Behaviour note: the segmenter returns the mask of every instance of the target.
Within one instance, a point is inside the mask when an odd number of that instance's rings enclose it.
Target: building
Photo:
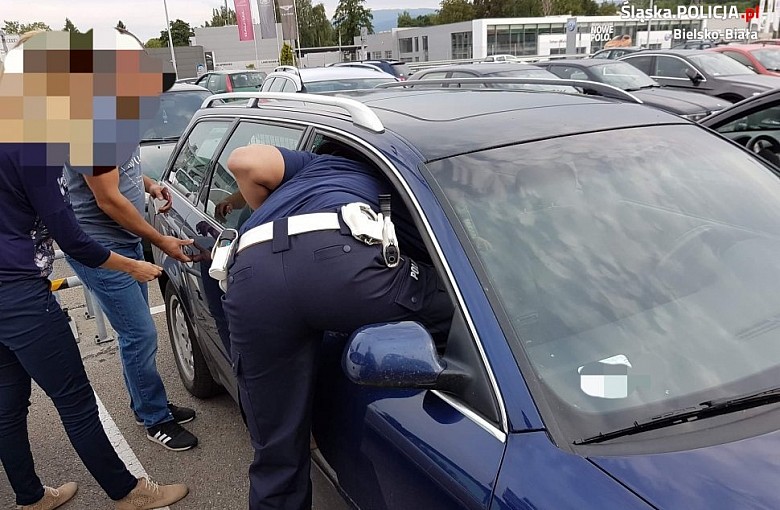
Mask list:
[[[678,29],[687,31],[703,29],[704,19],[652,20],[627,19],[621,16],[547,16],[549,17],[482,19],[444,25],[409,28],[396,28],[389,31],[368,35],[364,43],[365,53],[368,58],[391,58],[409,62],[419,62],[462,59],[481,59],[492,54],[507,54],[523,56],[566,54],[568,33],[572,31],[576,42],[576,53],[588,54],[602,48],[614,36],[629,35],[636,46],[648,46],[652,49],[671,47],[673,30]],[[355,37],[355,44],[361,44],[360,37]],[[648,23],[650,27],[648,42]],[[576,21],[569,25],[571,19]]]

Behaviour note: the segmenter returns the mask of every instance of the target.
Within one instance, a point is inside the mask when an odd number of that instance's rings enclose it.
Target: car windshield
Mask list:
[[[256,89],[261,85],[266,74],[261,72],[243,72],[241,73],[235,73],[231,74],[231,77],[234,89]]]
[[[304,83],[305,91],[309,93],[317,93],[339,91],[369,89],[373,88],[380,84],[398,81],[391,77],[385,78],[371,78],[353,79],[347,78],[310,82]]]
[[[780,48],[774,47],[764,48],[752,51],[751,53],[760,64],[770,71],[780,71]]]
[[[541,78],[559,80],[560,78],[549,71],[539,68],[529,67],[531,68],[496,72],[484,75],[490,77],[496,77],[537,78]],[[499,84],[489,84],[491,88],[523,89],[528,90],[555,91],[559,92],[578,93],[576,89],[568,86],[554,85],[522,84],[511,84],[501,83]]]
[[[635,90],[648,87],[660,86],[657,82],[635,67],[625,62],[617,62],[597,65],[590,68],[592,72],[598,79],[598,81],[626,90]]]
[[[756,73],[744,65],[729,57],[720,53],[714,52],[695,54],[688,57],[694,64],[698,66],[706,73],[712,76],[751,75]]]
[[[193,91],[167,92],[160,95],[160,105],[154,118],[149,121],[142,137],[142,141],[178,139],[184,131],[195,112],[200,108],[204,100],[212,94],[207,90],[195,90]]]
[[[473,245],[493,307],[508,318],[502,326],[520,363],[530,362],[549,404],[560,411],[554,418],[572,440],[590,436],[714,398],[729,397],[775,386],[780,378],[780,302],[777,298],[780,262],[780,178],[740,148],[695,126],[655,126],[561,137],[462,155],[427,164],[460,223],[465,226],[464,244]],[[604,374],[621,374],[622,378],[606,380]],[[610,148],[593,157],[594,147]]]

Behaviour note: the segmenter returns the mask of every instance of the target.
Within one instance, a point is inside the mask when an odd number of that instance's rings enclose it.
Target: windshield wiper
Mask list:
[[[573,442],[577,445],[594,444],[617,438],[667,427],[674,425],[712,417],[752,408],[770,404],[780,402],[780,387],[731,398],[717,399],[700,403],[698,407],[690,407],[669,412],[652,418],[644,422],[635,422],[632,426],[605,433],[600,433],[594,436]]]

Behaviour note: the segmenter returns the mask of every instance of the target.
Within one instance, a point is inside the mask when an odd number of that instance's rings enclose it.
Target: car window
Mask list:
[[[227,162],[231,153],[237,148],[253,144],[265,144],[292,149],[296,149],[304,131],[300,128],[293,128],[245,121],[240,123],[233,132],[230,137],[217,161],[211,180],[208,193],[205,199],[205,203],[201,203],[201,208],[205,208],[205,213],[226,228],[238,228],[251,212],[247,206],[238,207],[242,202],[235,202],[232,211],[225,210],[224,204],[231,196],[235,197],[239,190],[234,177],[227,167]]]
[[[389,75],[385,74],[386,78],[341,79],[333,80],[326,80],[314,82],[309,82],[304,85],[307,93],[316,93],[346,90],[352,90],[371,89],[381,84],[397,82],[397,79]]]
[[[272,84],[269,86],[268,91],[273,92],[281,92],[285,86],[286,82],[291,81],[286,78],[280,76],[276,77]]]
[[[748,67],[752,68],[753,65],[749,58],[742,54],[738,52],[734,51],[723,51],[722,53],[727,56]]]
[[[203,87],[208,88],[207,86],[210,78],[213,75],[209,74],[206,74],[196,80],[195,84],[196,84]]]
[[[635,67],[625,62],[610,62],[589,67],[591,71],[597,78],[597,81],[604,83],[626,90],[635,90],[643,88],[657,86],[657,82]]]
[[[656,66],[654,74],[656,76],[670,78],[689,79],[686,73],[687,69],[693,71],[692,67],[684,61],[676,57],[664,56],[656,56]]]
[[[394,74],[400,78],[405,79],[409,77],[413,73],[409,67],[406,63],[398,62],[400,63],[395,63],[391,64],[392,69]]]
[[[721,133],[731,133],[761,131],[773,131],[777,134],[780,134],[780,105],[774,104],[764,106],[758,110],[754,110],[715,129]]]
[[[234,73],[230,75],[234,89],[246,89],[250,90],[258,88],[261,84],[264,76],[264,74],[259,72],[244,72],[242,73]]]
[[[211,160],[230,124],[230,121],[205,121],[197,124],[190,133],[177,156],[172,168],[166,179],[169,184],[193,202],[196,203],[198,192],[208,169]]]
[[[713,76],[755,75],[755,72],[738,62],[722,54],[715,52],[708,52],[690,56],[689,59],[706,73]]]
[[[282,89],[282,92],[298,92],[296,84],[291,80],[284,80],[284,85]]]
[[[421,75],[419,79],[424,80],[436,80],[445,79],[447,74],[447,72],[430,72],[432,73],[428,73]]]
[[[451,78],[477,78],[478,76],[474,74],[460,71],[456,71],[451,73]],[[485,86],[484,84],[480,83],[476,83],[472,84],[463,84],[459,87],[466,88],[481,88]],[[453,83],[452,87],[458,87],[459,85]]]
[[[769,71],[780,71],[780,50],[776,47],[768,47],[752,51],[751,53],[754,58]]]
[[[601,51],[594,54],[592,58],[597,59],[606,59],[617,58],[617,56],[613,57],[611,55],[615,53],[611,50],[606,50],[608,51]]]
[[[145,130],[141,141],[165,140],[176,139],[184,132],[195,112],[199,109],[206,98],[210,97],[210,91],[189,91],[166,92],[161,95],[159,107],[154,119],[148,122],[148,126]]]
[[[627,62],[646,74],[650,75],[654,74],[651,69],[653,56],[629,56],[621,60]]]
[[[557,65],[553,65],[550,70],[552,73],[561,78],[567,79],[586,80],[588,79],[588,75],[584,71],[577,67],[571,66]]]
[[[261,91],[266,92],[271,90],[271,88],[274,84],[274,82],[278,79],[274,77],[270,77],[265,79],[262,84]]]

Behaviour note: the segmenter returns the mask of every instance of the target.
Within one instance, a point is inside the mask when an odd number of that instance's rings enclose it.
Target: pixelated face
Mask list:
[[[175,74],[163,71],[163,62],[146,54],[141,44],[133,37],[113,29],[93,30],[83,34],[64,32],[44,32],[34,35],[21,46],[8,51],[5,61],[5,73],[0,81],[0,143],[49,143],[47,162],[55,166],[67,159],[76,171],[93,174],[111,170],[129,159],[140,141],[145,122],[154,118],[159,105],[159,95],[173,85]]]

